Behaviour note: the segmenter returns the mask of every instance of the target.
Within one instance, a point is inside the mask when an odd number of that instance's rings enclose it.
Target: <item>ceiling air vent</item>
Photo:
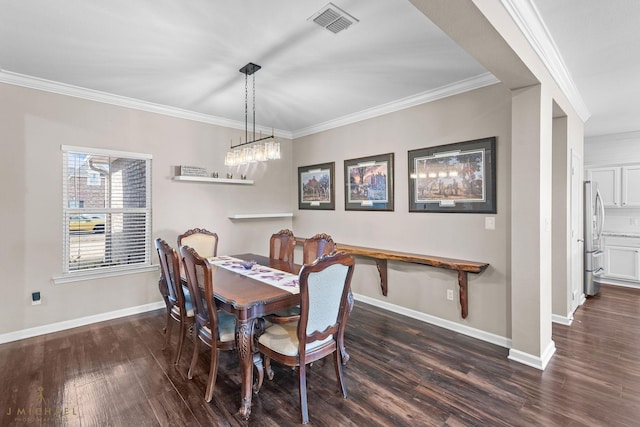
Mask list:
[[[329,3],[309,19],[321,26],[334,33],[337,33],[346,29],[354,23],[360,22],[358,20],[332,3]]]

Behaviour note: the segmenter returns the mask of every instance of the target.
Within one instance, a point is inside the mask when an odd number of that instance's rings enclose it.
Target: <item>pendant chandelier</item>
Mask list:
[[[254,73],[261,69],[261,66],[253,63],[249,63],[243,67],[239,71],[245,75],[245,143],[240,137],[240,143],[234,146],[232,140],[230,150],[226,153],[225,162],[225,166],[237,166],[274,159],[280,159],[280,143],[276,141],[273,132],[273,128],[270,136],[263,137],[260,132],[260,138],[256,139],[255,126],[255,77]],[[253,139],[249,142],[248,133],[248,76],[253,76],[253,86],[252,90],[253,98]]]

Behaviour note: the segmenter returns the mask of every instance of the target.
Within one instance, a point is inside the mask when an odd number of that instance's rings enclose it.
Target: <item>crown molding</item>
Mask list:
[[[191,111],[167,106],[108,93],[39,78],[3,70],[0,70],[0,82],[73,97],[118,106],[199,122],[230,128],[244,130],[246,126],[244,122],[237,121]],[[277,129],[273,131],[275,136],[291,139],[293,133]],[[256,126],[256,131],[261,131],[266,134],[271,134],[272,128]]]
[[[195,121],[236,129],[245,130],[245,123],[195,112],[116,95],[12,72],[0,69],[0,82],[93,101]],[[294,139],[372,118],[476,89],[495,84],[500,82],[492,74],[487,72],[467,79],[388,103],[305,128],[291,132],[283,130],[274,130],[275,136],[290,139]],[[271,129],[256,126],[256,130],[266,133],[270,133]]]
[[[467,79],[414,95],[351,114],[315,125],[293,131],[293,139],[336,128],[368,119],[373,118],[415,106],[435,101],[444,98],[499,83],[499,80],[488,72]]]
[[[506,10],[541,60],[558,86],[567,97],[570,103],[583,122],[587,121],[591,115],[578,90],[547,27],[532,0],[500,0]]]

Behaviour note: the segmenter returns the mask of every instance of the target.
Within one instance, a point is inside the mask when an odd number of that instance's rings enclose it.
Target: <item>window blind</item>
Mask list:
[[[108,269],[124,269],[151,264],[151,155],[63,146],[63,240],[64,244],[63,273],[68,274],[89,270],[96,271]]]

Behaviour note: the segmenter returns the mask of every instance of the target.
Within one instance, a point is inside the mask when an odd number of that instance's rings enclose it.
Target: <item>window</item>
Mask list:
[[[63,156],[63,274],[67,275],[131,270],[151,265],[151,155],[67,146],[62,146]]]

